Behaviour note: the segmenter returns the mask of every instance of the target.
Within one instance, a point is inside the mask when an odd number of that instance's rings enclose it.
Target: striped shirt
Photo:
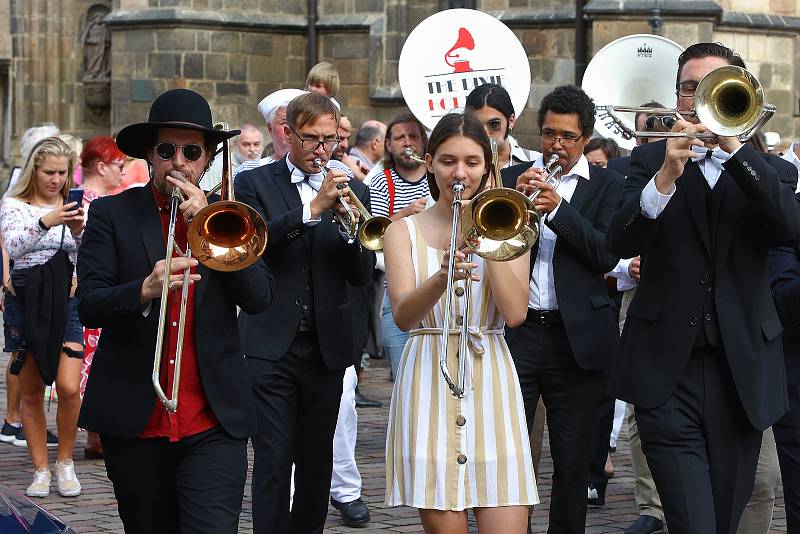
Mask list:
[[[428,181],[424,175],[418,182],[409,182],[399,176],[393,167],[391,171],[392,182],[394,186],[394,203],[390,214],[390,197],[389,186],[384,172],[375,175],[369,185],[370,191],[371,211],[373,216],[390,216],[400,211],[420,198],[426,198],[429,194]]]

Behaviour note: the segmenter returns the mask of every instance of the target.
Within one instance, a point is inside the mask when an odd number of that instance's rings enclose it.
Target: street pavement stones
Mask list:
[[[389,380],[387,360],[371,360],[360,389],[367,398],[383,401],[383,408],[359,409],[357,460],[363,479],[362,497],[371,511],[371,522],[363,528],[350,528],[343,524],[337,511],[330,506],[325,532],[334,533],[357,532],[361,534],[423,532],[416,510],[406,507],[388,507],[384,504],[385,438],[392,384]],[[80,432],[75,451],[76,472],[84,489],[78,498],[63,498],[58,495],[54,482],[50,496],[35,501],[64,520],[79,534],[123,533],[122,524],[118,516],[112,486],[106,475],[103,460],[83,460],[85,433]],[[639,516],[633,495],[633,482],[626,430],[623,425],[616,452],[612,454],[615,473],[608,486],[605,507],[589,507],[586,524],[586,533],[620,533]],[[22,493],[32,480],[32,465],[26,448],[0,443],[0,483]],[[538,478],[538,488],[542,503],[532,511],[533,533],[546,533],[552,470],[546,439]],[[245,534],[252,533],[250,478],[252,474],[252,449],[248,448],[250,462],[239,532]],[[787,533],[781,487],[775,506],[771,533]],[[0,380],[0,408],[5,415],[6,402],[5,382]],[[47,413],[49,427],[55,431],[56,402]],[[4,370],[9,356],[0,353],[0,364]],[[477,532],[474,517],[470,514],[470,532]],[[56,449],[49,449],[51,467],[56,457]]]

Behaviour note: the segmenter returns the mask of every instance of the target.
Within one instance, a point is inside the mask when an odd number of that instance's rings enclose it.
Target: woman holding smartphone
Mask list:
[[[75,474],[72,455],[80,406],[79,384],[83,350],[83,334],[74,297],[74,266],[84,225],[83,209],[75,202],[64,202],[69,190],[73,185],[73,173],[76,163],[76,154],[59,138],[47,138],[40,141],[32,150],[24,166],[19,180],[3,201],[0,210],[0,228],[6,247],[14,265],[11,275],[11,287],[5,301],[6,310],[4,329],[6,349],[16,361],[21,359],[20,381],[22,393],[22,420],[28,447],[35,468],[34,478],[26,493],[30,496],[44,497],[49,494],[51,481],[46,444],[46,422],[43,402],[45,386],[44,376],[54,370],[58,402],[57,425],[59,437],[55,468],[58,490],[63,497],[80,495],[81,487]],[[62,295],[69,291],[64,310],[44,310],[55,323],[66,318],[63,338],[53,351],[28,350],[35,336],[42,337],[42,325],[37,322],[30,324],[26,321],[26,308],[41,304],[35,299],[29,299],[35,278],[40,289],[48,283],[54,286],[62,283],[70,288],[53,287],[53,294],[63,288]],[[63,250],[71,263],[56,262],[58,250]],[[65,273],[66,277],[58,278],[57,273]]]
[[[480,533],[525,533],[527,528],[528,507],[539,502],[525,421],[525,413],[517,374],[504,338],[504,324],[517,325],[526,320],[530,254],[505,262],[485,261],[462,246],[456,251],[451,310],[445,310],[450,240],[453,217],[453,184],[458,180],[466,186],[461,198],[466,201],[483,189],[491,172],[491,152],[488,138],[479,119],[469,113],[444,115],[432,132],[425,157],[431,194],[437,203],[421,213],[392,223],[385,234],[387,288],[395,321],[409,335],[395,381],[391,403],[387,441],[386,503],[418,507],[425,532],[467,533],[467,509],[473,509]],[[448,355],[449,370],[456,370],[460,325],[466,320],[469,334],[464,397],[457,399],[451,394],[438,366],[443,314],[451,315]]]

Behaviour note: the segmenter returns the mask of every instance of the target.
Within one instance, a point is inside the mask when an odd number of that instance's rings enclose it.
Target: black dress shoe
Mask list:
[[[364,397],[356,387],[355,394],[355,403],[357,407],[376,408],[382,407],[382,403],[379,401],[371,400]]]
[[[370,522],[370,517],[369,510],[360,498],[350,502],[343,503],[331,498],[330,501],[333,507],[338,510],[344,523],[348,526],[362,526]]]
[[[587,489],[587,504],[590,506],[604,506],[605,502],[605,488],[600,488],[589,482]]]
[[[624,534],[650,534],[659,532],[663,532],[663,522],[654,516],[648,515],[640,515],[638,519],[624,531]]]

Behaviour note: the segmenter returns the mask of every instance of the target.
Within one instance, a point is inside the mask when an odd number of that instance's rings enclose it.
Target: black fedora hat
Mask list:
[[[126,154],[135,158],[147,159],[147,152],[154,140],[156,130],[160,128],[173,128],[194,130],[202,132],[219,142],[239,134],[240,130],[223,131],[214,129],[212,119],[210,106],[203,96],[191,90],[179,88],[167,91],[158,96],[150,108],[148,122],[132,124],[125,127],[120,131],[116,139],[117,146]]]

